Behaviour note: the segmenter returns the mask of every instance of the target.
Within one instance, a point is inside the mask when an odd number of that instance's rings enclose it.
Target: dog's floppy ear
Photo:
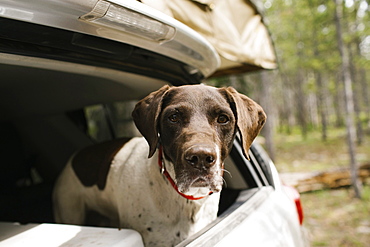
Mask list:
[[[157,91],[151,93],[146,97],[137,103],[132,113],[132,116],[136,126],[142,135],[144,136],[148,143],[150,148],[148,158],[152,157],[156,150],[158,143],[158,116],[160,115],[163,95],[167,92],[170,87],[171,86],[165,85]]]
[[[232,87],[220,89],[225,92],[231,107],[234,113],[237,123],[237,127],[239,131],[241,138],[244,156],[249,159],[248,151],[252,143],[259,133],[263,126],[266,120],[266,115],[261,106],[248,97],[244,95],[239,93]]]

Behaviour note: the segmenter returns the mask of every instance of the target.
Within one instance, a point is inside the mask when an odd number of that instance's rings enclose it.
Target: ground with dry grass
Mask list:
[[[327,246],[333,247],[346,246],[351,247],[355,246],[362,247],[366,247],[370,246],[370,187],[366,186],[363,191],[362,200],[353,198],[353,193],[351,189],[342,189],[321,191],[302,194],[301,198],[305,214],[305,219],[304,224],[308,231],[308,235],[312,246]]]
[[[370,186],[365,184],[363,191],[361,200],[355,199],[351,188],[345,188],[334,190],[327,190],[305,193],[301,195],[305,214],[305,220],[304,224],[307,229],[310,240],[311,246],[352,246],[366,247],[370,246]],[[330,130],[327,141],[322,143],[319,132],[312,132],[304,140],[297,132],[290,135],[282,134],[277,134],[275,139],[276,149],[276,158],[275,163],[279,172],[303,172],[324,171],[341,167],[349,167],[349,158],[346,143],[346,133],[344,129],[338,130]],[[365,136],[363,144],[357,147],[357,160],[359,164],[370,163],[370,136]]]

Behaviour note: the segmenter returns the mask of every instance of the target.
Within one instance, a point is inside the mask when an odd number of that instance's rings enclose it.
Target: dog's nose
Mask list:
[[[198,169],[202,169],[209,168],[215,164],[216,162],[216,154],[213,148],[208,147],[204,146],[194,146],[186,150],[184,157],[186,162],[190,165]]]

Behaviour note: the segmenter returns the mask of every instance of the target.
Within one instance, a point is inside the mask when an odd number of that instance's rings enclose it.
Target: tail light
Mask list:
[[[296,207],[299,221],[300,225],[304,224],[303,223],[304,216],[303,209],[300,198],[300,194],[299,193],[294,187],[285,185],[284,184],[285,190],[290,198],[295,202]]]

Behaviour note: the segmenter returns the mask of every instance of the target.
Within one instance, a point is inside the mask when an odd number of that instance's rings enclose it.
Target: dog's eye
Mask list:
[[[170,115],[168,119],[172,122],[175,123],[179,121],[179,118],[177,114],[174,114]]]
[[[217,120],[218,123],[224,124],[229,122],[229,117],[225,115],[220,115]]]

